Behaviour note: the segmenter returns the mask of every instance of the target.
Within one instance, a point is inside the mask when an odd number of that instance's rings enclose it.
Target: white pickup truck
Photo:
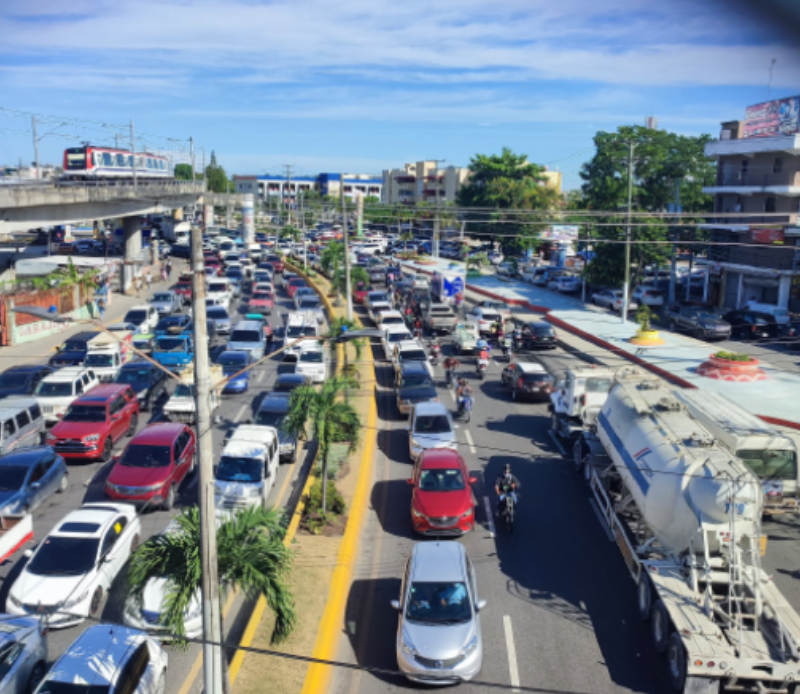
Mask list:
[[[279,445],[278,432],[274,427],[247,424],[240,425],[230,433],[226,440],[219,462],[215,467],[215,508],[218,516],[231,515],[244,508],[265,504],[276,477],[279,464]]]
[[[100,382],[109,382],[113,381],[122,364],[126,362],[132,353],[131,347],[134,334],[130,331],[119,331],[114,334],[123,341],[121,342],[104,333],[99,334],[88,342],[88,349],[84,364],[88,368],[92,369]]]
[[[180,380],[171,396],[163,408],[164,415],[169,421],[190,424],[196,422],[196,410],[194,376],[194,365],[191,364],[180,373]],[[224,377],[221,365],[211,365],[210,370],[210,408],[212,415],[220,405],[220,393],[223,387],[221,383]]]
[[[456,325],[453,337],[453,343],[456,354],[460,355],[472,353],[476,351],[477,342],[480,337],[478,324],[472,321],[461,322]]]

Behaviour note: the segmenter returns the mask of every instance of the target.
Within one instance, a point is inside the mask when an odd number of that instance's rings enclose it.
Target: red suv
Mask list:
[[[301,278],[291,278],[286,285],[286,291],[289,298],[294,298],[294,295],[298,288],[308,286],[305,280]]]
[[[275,254],[271,254],[266,256],[265,261],[272,263],[275,273],[283,273],[285,269],[285,265],[281,257]]]
[[[413,477],[407,480],[414,487],[412,496],[411,511],[414,530],[420,534],[459,536],[473,530],[475,525],[474,511],[475,499],[470,485],[478,480],[471,476],[462,457],[454,450],[433,448],[424,451],[416,463]]]
[[[189,427],[180,423],[159,423],[148,426],[132,439],[122,455],[116,459],[105,485],[106,495],[112,499],[140,505],[158,505],[168,511],[174,506],[179,486],[186,476],[195,466],[195,435]]]
[[[113,445],[125,435],[132,436],[136,431],[140,409],[137,396],[128,384],[115,384],[97,385],[88,393],[75,400],[61,419],[47,435],[47,443],[66,459],[101,460],[105,462],[111,459]]]

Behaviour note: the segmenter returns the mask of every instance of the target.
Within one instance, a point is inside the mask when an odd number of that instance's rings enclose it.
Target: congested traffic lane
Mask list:
[[[93,462],[89,463],[69,462],[69,485],[65,493],[53,495],[33,513],[35,543],[41,542],[66,514],[85,503],[106,500],[103,485],[114,463]],[[254,368],[249,391],[240,395],[223,396],[213,428],[213,448],[215,460],[220,456],[225,432],[237,424],[252,419],[264,394],[269,392],[282,367],[278,357]],[[174,511],[148,510],[140,515],[143,540],[164,530],[170,519],[184,508],[197,503],[197,474],[191,472],[180,487]],[[281,465],[269,499],[270,504],[284,505],[292,496],[297,484],[296,475],[307,468],[304,452],[300,451],[297,463]],[[167,677],[167,692],[178,692],[186,680],[199,653],[199,647],[193,646],[187,650],[170,648],[170,661]],[[120,575],[103,605],[100,619],[121,623],[124,600],[124,576]],[[87,620],[82,626],[49,632],[49,662],[56,660],[91,622]],[[9,589],[27,560],[19,551],[0,567],[0,610],[5,604]],[[294,307],[280,287],[277,292],[279,299],[270,321],[274,328],[281,325],[281,315]],[[151,423],[164,421],[162,407],[166,399],[162,398],[154,411],[140,413],[137,433]],[[230,601],[230,617],[226,623],[229,637],[235,640],[242,625],[234,619],[241,604],[239,598]],[[245,294],[231,305],[232,319],[242,318],[247,311]],[[219,338],[211,348],[212,362],[224,349],[224,338]],[[114,454],[119,455],[131,439],[125,436],[114,448]]]
[[[546,404],[511,401],[499,379],[505,361],[492,360],[485,381],[478,380],[473,358],[464,358],[458,374],[469,380],[476,398],[470,423],[457,422],[458,449],[478,483],[474,485],[477,529],[457,541],[463,544],[476,569],[479,595],[489,603],[481,615],[484,657],[479,680],[551,691],[596,692],[640,691],[668,692],[663,662],[652,647],[648,629],[637,617],[632,583],[619,554],[594,515],[587,492],[551,439]],[[392,386],[392,370],[379,347],[375,347],[379,425],[375,480],[361,554],[346,613],[347,638],[342,640],[340,658],[363,665],[396,670],[395,640],[398,615],[389,603],[399,595],[401,577],[414,543],[435,541],[413,536],[410,513],[411,488],[406,482],[412,471],[408,450],[407,420],[398,418]],[[507,462],[521,482],[521,496],[513,535],[508,535],[487,512],[487,505],[494,507],[494,479]],[[336,674],[334,691],[343,694],[401,691],[413,686],[403,678],[342,670]],[[574,358],[558,350],[540,356],[548,369],[563,369]],[[439,399],[455,411],[455,393],[443,387],[444,371],[436,367]],[[477,684],[461,684],[463,691],[486,691]],[[524,360],[539,360],[540,355],[525,355]],[[444,355],[452,352],[445,339]]]

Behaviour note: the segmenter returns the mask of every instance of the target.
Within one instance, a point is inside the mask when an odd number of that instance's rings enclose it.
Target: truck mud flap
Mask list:
[[[687,676],[683,690],[683,694],[717,694],[720,690],[720,680],[709,678],[693,676]]]

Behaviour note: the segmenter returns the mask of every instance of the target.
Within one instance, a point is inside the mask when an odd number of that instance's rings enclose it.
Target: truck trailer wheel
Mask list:
[[[667,649],[670,639],[670,634],[671,622],[666,608],[660,599],[652,606],[651,617],[651,631],[655,648],[660,653],[664,653]]]
[[[573,449],[573,459],[576,472],[580,473],[583,467],[585,454],[583,448],[582,442],[580,440],[576,440]]]
[[[637,605],[640,617],[645,622],[649,620],[652,607],[652,588],[648,574],[644,571],[640,575],[637,587]]]
[[[683,693],[687,680],[687,670],[686,653],[680,636],[677,632],[673,632],[668,639],[667,658],[670,683],[675,691]]]

